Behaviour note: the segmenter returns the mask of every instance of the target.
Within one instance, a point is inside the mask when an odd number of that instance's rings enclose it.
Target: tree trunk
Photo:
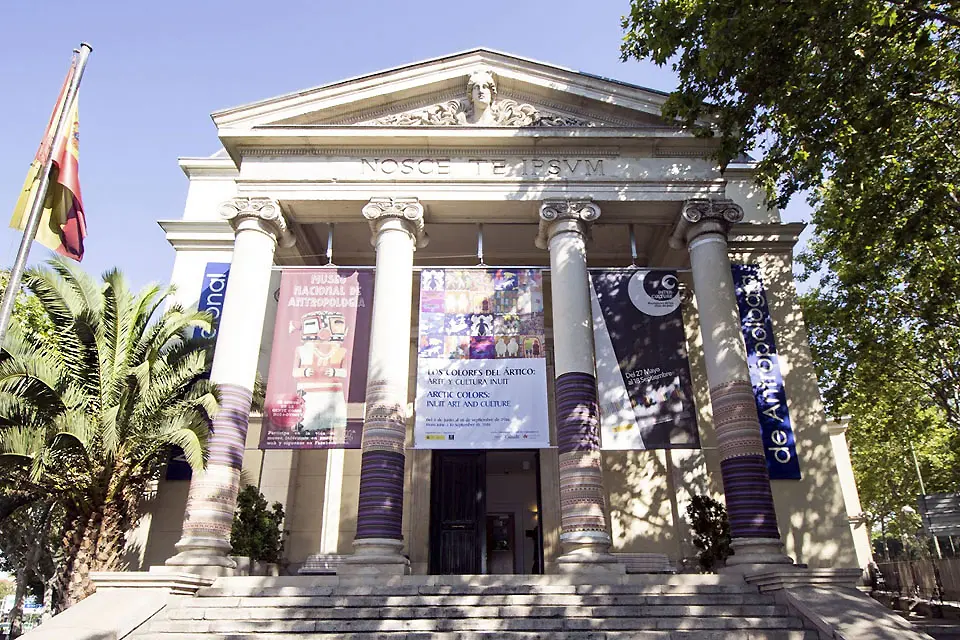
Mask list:
[[[89,580],[90,560],[94,555],[97,534],[101,517],[99,511],[88,514],[79,514],[75,517],[73,526],[69,527],[65,539],[66,555],[60,568],[62,576],[60,581],[64,588],[64,607],[68,608],[79,602],[93,592],[93,587]]]
[[[28,538],[33,540],[23,566],[16,574],[17,587],[14,605],[10,613],[8,637],[13,638],[19,636],[22,630],[23,603],[30,578],[39,578],[38,565],[41,554],[46,547],[50,521],[53,508],[52,504],[45,505],[38,505],[42,509],[39,522],[35,520],[32,514],[28,515],[27,520],[28,526],[24,528]]]
[[[126,514],[129,508],[120,499],[104,505],[100,505],[86,518],[81,517],[70,538],[68,556],[63,565],[63,574],[66,586],[65,604],[68,608],[95,592],[95,586],[90,577],[91,572],[112,571],[119,571],[124,569],[125,536],[132,519]]]
[[[23,602],[25,597],[28,579],[27,578],[27,571],[24,569],[15,573],[16,587],[15,598],[14,603],[8,617],[9,630],[7,638],[15,638],[21,634],[23,607]]]

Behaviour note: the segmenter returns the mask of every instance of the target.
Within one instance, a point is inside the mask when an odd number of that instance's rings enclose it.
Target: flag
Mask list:
[[[83,243],[86,236],[86,227],[78,175],[79,153],[79,132],[78,95],[64,116],[65,120],[59,138],[54,140],[57,116],[61,111],[76,69],[74,64],[69,72],[35,158],[29,169],[23,189],[18,199],[10,224],[14,228],[24,231],[34,201],[38,197],[42,171],[47,159],[52,155],[53,163],[47,192],[36,238],[40,243],[62,255],[81,261],[83,254]]]

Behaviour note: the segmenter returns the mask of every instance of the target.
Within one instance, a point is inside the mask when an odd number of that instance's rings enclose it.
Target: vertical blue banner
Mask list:
[[[218,323],[221,315],[230,268],[230,263],[210,262],[205,266],[201,292],[198,302],[198,310],[212,313],[214,327],[211,333],[197,327],[194,331],[194,338],[203,338],[216,337]]]
[[[802,477],[797,456],[794,436],[787,405],[785,389],[780,367],[764,285],[760,273],[759,264],[746,265],[732,264],[732,271],[742,331],[745,341],[750,377],[756,401],[770,480],[797,480]]]
[[[208,311],[213,317],[213,329],[209,332],[198,327],[194,329],[193,338],[208,338],[217,336],[217,327],[222,310],[230,267],[230,263],[214,262],[208,262],[204,270],[201,292],[198,302],[198,311]],[[191,469],[185,458],[182,450],[178,447],[173,447],[167,467],[165,479],[169,481],[190,480],[192,474]]]

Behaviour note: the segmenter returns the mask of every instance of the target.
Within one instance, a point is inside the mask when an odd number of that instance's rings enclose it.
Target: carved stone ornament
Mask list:
[[[541,113],[535,106],[507,98],[499,99],[495,77],[491,71],[480,70],[470,74],[467,84],[468,96],[466,100],[451,100],[413,111],[385,116],[363,124],[394,126],[453,126],[462,125],[520,127],[594,127],[597,123],[566,115]]]
[[[727,199],[692,199],[686,201],[683,206],[680,217],[670,237],[669,243],[672,248],[679,249],[686,247],[695,238],[706,233],[716,233],[726,236],[733,224],[743,221],[744,214],[743,209],[731,200]]]
[[[554,224],[565,220],[574,221],[580,232],[586,235],[590,224],[599,218],[601,211],[597,204],[588,200],[546,200],[541,203],[539,214],[540,220],[538,233],[535,243],[538,248],[547,249],[550,236],[550,229]]]
[[[417,198],[413,197],[408,198],[374,197],[362,209],[362,214],[369,222],[372,234],[371,243],[375,245],[376,241],[376,236],[383,221],[390,218],[399,219],[405,222],[404,226],[415,239],[417,248],[425,247],[429,240],[425,230],[424,213],[424,208]]]
[[[272,236],[280,246],[285,248],[292,247],[295,243],[295,237],[290,230],[281,210],[278,202],[270,198],[258,197],[235,197],[221,204],[218,211],[221,217],[230,223],[236,233],[246,229],[254,229]]]

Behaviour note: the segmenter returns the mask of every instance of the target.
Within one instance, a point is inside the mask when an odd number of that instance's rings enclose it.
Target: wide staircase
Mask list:
[[[493,640],[576,640],[673,639],[816,640],[819,636],[769,594],[762,594],[739,577],[687,575],[666,576],[638,575],[587,578],[556,576],[409,576],[370,581],[330,578],[225,578],[189,597],[177,598],[142,625],[130,637],[145,640],[175,640],[199,638],[239,640],[275,638],[280,639],[407,640]]]

